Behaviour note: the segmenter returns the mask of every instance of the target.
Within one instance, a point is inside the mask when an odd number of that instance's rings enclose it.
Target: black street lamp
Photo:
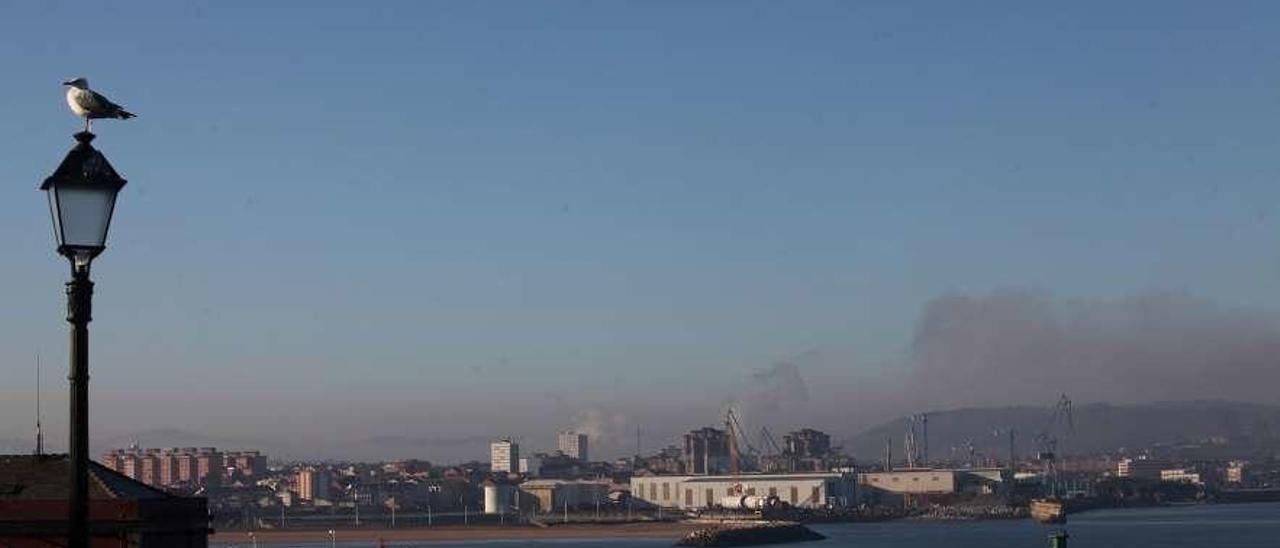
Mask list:
[[[93,259],[103,251],[117,195],[126,182],[112,167],[104,156],[90,145],[95,135],[86,131],[75,134],[77,142],[55,171],[40,187],[48,196],[59,253],[71,262],[72,280],[65,285],[68,298],[67,321],[72,325],[70,347],[70,435],[71,487],[68,547],[73,548],[88,548],[91,543],[89,524],[88,346],[88,324],[91,320],[93,283],[89,277],[90,265]]]

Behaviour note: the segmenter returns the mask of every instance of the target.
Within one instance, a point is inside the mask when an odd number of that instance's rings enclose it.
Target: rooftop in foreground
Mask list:
[[[178,546],[202,548],[207,546],[208,522],[206,499],[176,496],[138,482],[96,463],[91,463],[89,488],[91,529],[94,547],[141,547]],[[26,547],[65,543],[71,467],[67,455],[0,455],[0,546]]]

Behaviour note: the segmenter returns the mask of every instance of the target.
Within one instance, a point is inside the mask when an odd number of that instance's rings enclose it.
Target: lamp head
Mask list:
[[[90,261],[104,250],[117,194],[127,182],[114,169],[103,155],[90,144],[94,137],[92,133],[82,132],[75,135],[77,142],[52,175],[45,179],[40,188],[47,193],[59,253],[71,260],[76,268],[87,268]]]

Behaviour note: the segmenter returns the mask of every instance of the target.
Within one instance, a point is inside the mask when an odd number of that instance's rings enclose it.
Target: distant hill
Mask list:
[[[1154,446],[1212,446],[1240,451],[1274,450],[1280,447],[1280,406],[1213,400],[1121,405],[1099,403],[1074,406],[1074,433],[1062,437],[1058,452],[1077,454],[1114,451],[1122,448],[1139,449]],[[972,439],[977,453],[1004,458],[1008,452],[1007,438],[996,436],[993,431],[1016,430],[1016,451],[1021,457],[1036,452],[1034,437],[1052,422],[1052,408],[1019,406],[1014,407],[973,408],[929,413],[929,449],[931,459],[962,459],[964,440]],[[887,438],[891,439],[894,458],[901,459],[906,426],[906,417],[872,428],[844,441],[845,450],[861,460],[881,460]]]

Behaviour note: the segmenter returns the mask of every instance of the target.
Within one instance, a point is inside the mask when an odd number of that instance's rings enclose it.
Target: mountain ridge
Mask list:
[[[1143,449],[1153,446],[1206,443],[1232,447],[1241,451],[1257,451],[1280,446],[1280,405],[1217,399],[1167,400],[1135,404],[1091,403],[1072,406],[1073,429],[1053,426],[1053,408],[1024,405],[990,407],[969,407],[928,413],[930,456],[932,460],[964,460],[966,441],[972,440],[976,455],[1008,459],[1008,430],[1015,430],[1015,451],[1021,458],[1037,451],[1035,437],[1042,433],[1058,440],[1058,453],[1083,454]],[[901,455],[908,417],[901,417],[873,427],[843,440],[846,451],[859,459],[880,461],[883,457],[886,440],[890,440],[894,455]]]

